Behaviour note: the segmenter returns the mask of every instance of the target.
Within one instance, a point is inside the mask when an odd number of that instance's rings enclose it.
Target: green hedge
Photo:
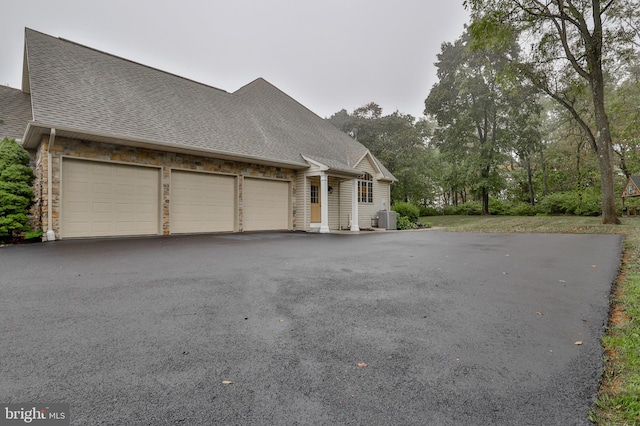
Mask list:
[[[556,215],[600,216],[601,212],[601,201],[600,194],[593,191],[586,191],[581,193],[575,192],[559,192],[550,194],[542,199],[538,206],[538,212],[543,214]]]
[[[420,208],[410,203],[403,202],[401,203],[397,203],[390,208],[397,213],[398,218],[402,217],[406,217],[412,222],[418,223],[417,222],[420,215]]]
[[[542,199],[535,207],[525,202],[512,202],[491,198],[489,204],[489,214],[494,215],[519,216],[530,216],[539,214],[548,215],[566,215],[589,216],[599,216],[601,213],[601,204],[600,194],[595,191],[585,191],[581,193],[575,192],[561,192],[550,194]],[[449,215],[480,215],[482,211],[481,203],[476,201],[472,201],[456,206],[448,206],[443,208],[440,214]],[[430,214],[424,214],[421,216],[427,216]]]

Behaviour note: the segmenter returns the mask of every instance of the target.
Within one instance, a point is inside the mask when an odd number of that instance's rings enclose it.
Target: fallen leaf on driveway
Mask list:
[[[559,280],[559,282],[563,283],[567,283],[566,282],[565,280]]]
[[[233,382],[228,380],[224,380],[223,379],[222,384],[227,385],[233,384]]]
[[[363,362],[362,363],[358,363],[357,366],[363,368],[368,366],[368,364]]]
[[[584,343],[581,341],[577,341],[576,340],[575,345],[581,345]]]
[[[591,265],[591,268],[596,268],[596,265]]]
[[[534,313],[538,314],[536,315],[543,316],[544,314],[545,313],[538,311]]]

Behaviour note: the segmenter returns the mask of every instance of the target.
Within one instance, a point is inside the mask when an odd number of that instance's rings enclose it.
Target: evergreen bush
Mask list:
[[[0,240],[5,241],[13,240],[19,234],[30,230],[28,211],[33,202],[33,195],[32,185],[34,178],[33,172],[29,166],[30,157],[26,150],[14,140],[5,138],[0,143]]]

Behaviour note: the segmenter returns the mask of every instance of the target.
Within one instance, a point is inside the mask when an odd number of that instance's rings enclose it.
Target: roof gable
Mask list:
[[[385,180],[393,182],[398,181],[382,164],[367,148],[367,150],[356,163],[353,167],[358,168],[365,160],[369,163],[376,174],[376,179],[381,180]]]

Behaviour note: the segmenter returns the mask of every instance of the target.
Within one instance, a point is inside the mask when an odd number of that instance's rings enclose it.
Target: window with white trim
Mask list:
[[[366,203],[373,204],[373,177],[368,173],[364,173],[358,180],[358,201],[361,203]]]

